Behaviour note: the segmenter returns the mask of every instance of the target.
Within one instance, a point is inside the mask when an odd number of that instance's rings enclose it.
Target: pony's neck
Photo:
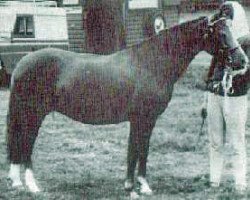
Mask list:
[[[145,69],[155,77],[160,85],[163,85],[176,82],[181,75],[185,72],[187,68],[190,63],[194,58],[202,49],[201,41],[196,41],[192,39],[192,33],[188,32],[184,29],[178,29],[171,32],[171,30],[165,32],[160,35],[154,37],[130,48],[129,51],[132,55],[133,61],[138,67],[138,70]],[[193,30],[193,34],[196,34],[197,30]]]
[[[203,48],[201,44],[203,42],[190,39],[187,40],[183,39],[179,39],[175,47],[171,47],[175,49],[172,53],[173,62],[172,69],[174,73],[173,77],[174,77],[175,80],[173,81],[177,81],[183,74],[187,69],[189,65],[191,62],[199,52],[203,50]],[[196,34],[196,31],[194,31],[194,34]],[[183,38],[187,38],[189,37],[185,37]]]

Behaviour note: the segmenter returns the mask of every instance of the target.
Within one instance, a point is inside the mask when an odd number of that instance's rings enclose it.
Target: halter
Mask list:
[[[232,54],[233,53],[238,49],[241,47],[238,45],[235,47],[227,50],[228,52],[228,53]]]
[[[230,64],[228,65],[232,65],[230,66],[226,66],[226,68],[224,70],[224,74],[223,78],[221,82],[222,82],[223,92],[224,90],[224,96],[226,96],[229,94],[233,94],[234,92],[232,85],[233,77],[237,75],[243,75],[247,70],[249,66],[249,62],[248,58],[245,53],[242,49],[240,45],[237,45],[236,47],[229,49],[227,49],[228,56],[227,57],[228,61],[226,62]],[[230,55],[234,53],[234,52],[239,49],[245,57],[246,63],[243,68],[244,69],[235,70],[231,67],[233,64]],[[222,51],[224,51],[223,49]]]

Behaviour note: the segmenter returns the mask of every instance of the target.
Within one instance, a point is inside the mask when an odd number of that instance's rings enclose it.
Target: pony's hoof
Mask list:
[[[10,170],[8,176],[8,178],[11,182],[12,183],[12,187],[19,187],[23,185],[20,178],[20,164],[11,164],[10,166]]]
[[[149,188],[143,187],[141,187],[140,192],[141,194],[149,196],[153,195],[153,191],[148,187]]]
[[[135,191],[131,191],[130,194],[130,199],[133,200],[139,199],[140,197]]]
[[[13,181],[12,179],[12,186],[13,188],[22,187],[23,186],[23,182],[22,184],[21,180],[19,180]]]
[[[29,169],[27,169],[25,173],[25,181],[26,185],[30,191],[30,192],[35,193],[40,192],[40,190],[36,183],[35,179],[33,175],[33,172]]]
[[[128,191],[132,191],[133,189],[133,182],[132,181],[128,179],[128,180],[125,181],[124,186],[125,190]]]
[[[140,193],[144,195],[148,195],[149,196],[153,194],[153,191],[151,190],[147,181],[144,177],[138,177],[137,179],[140,184]]]
[[[28,185],[27,183],[26,187],[27,186],[30,192],[35,193],[39,193],[40,191],[40,190],[37,185]]]
[[[14,187],[19,187],[23,186],[23,184],[21,180],[20,179],[20,178],[9,175],[8,178],[9,182],[11,182],[11,186]]]

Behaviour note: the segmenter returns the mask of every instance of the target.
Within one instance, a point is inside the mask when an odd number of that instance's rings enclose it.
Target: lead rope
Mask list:
[[[207,117],[207,104],[208,98],[208,94],[207,90],[204,94],[203,99],[203,104],[201,112],[202,123],[201,124],[200,131],[198,137],[196,141],[195,150],[197,150],[198,146],[199,145],[201,136],[205,135],[204,134],[203,129],[205,122],[205,121]]]
[[[234,92],[233,88],[232,87],[232,81],[233,77],[231,73],[232,73],[232,69],[228,67],[224,69],[224,75],[222,80],[222,84],[224,95],[224,109],[226,109],[229,104],[228,98],[229,98],[228,94],[233,94]],[[208,96],[208,92],[205,92],[203,100],[203,107],[202,105],[201,115],[202,121],[199,134],[196,142],[195,149],[196,151],[198,147],[198,146],[200,142],[201,137],[204,133],[203,134],[203,129],[205,122],[205,121],[207,117],[207,106]]]
[[[224,106],[223,105],[224,109],[224,112],[229,109],[229,97],[230,99],[229,94],[233,94],[234,92],[233,88],[232,87],[232,78],[233,80],[232,72],[232,68],[226,67],[224,70],[224,75],[222,80],[222,84],[224,96],[224,104],[223,102]]]
[[[227,66],[224,70],[224,75],[222,81],[222,85],[225,98],[226,97],[228,97],[228,94],[233,94],[234,92],[234,91],[232,87],[232,81],[233,77],[232,73],[232,69],[228,67]]]

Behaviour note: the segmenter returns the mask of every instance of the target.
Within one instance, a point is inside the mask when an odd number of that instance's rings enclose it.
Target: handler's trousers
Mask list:
[[[245,189],[247,185],[246,180],[246,172],[247,168],[246,153],[245,128],[247,117],[248,108],[247,95],[236,97],[225,97],[209,93],[208,96],[208,103],[207,107],[208,115],[208,131],[210,143],[210,182],[216,185],[220,184],[223,167],[224,156],[229,152],[225,152],[225,136],[229,147],[231,157],[232,165],[232,172],[235,180],[236,188]]]

